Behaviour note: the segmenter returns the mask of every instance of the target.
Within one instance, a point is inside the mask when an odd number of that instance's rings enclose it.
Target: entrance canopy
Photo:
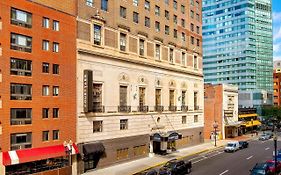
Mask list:
[[[156,141],[159,142],[168,142],[177,140],[182,138],[182,134],[178,133],[175,131],[168,131],[170,132],[160,133],[154,133],[154,134],[150,136],[150,140]]]
[[[104,145],[100,142],[95,142],[97,143],[92,143],[84,144],[83,147],[83,153],[86,155],[90,154],[99,153],[101,154],[105,152],[105,150]]]
[[[232,122],[228,122],[228,123],[224,125],[227,127],[239,127],[240,126],[242,122],[240,121],[230,121]]]

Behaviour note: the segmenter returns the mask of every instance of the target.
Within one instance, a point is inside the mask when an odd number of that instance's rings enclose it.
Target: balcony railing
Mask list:
[[[128,113],[131,112],[131,106],[118,106],[118,112],[124,112]]]
[[[32,47],[30,46],[24,46],[12,43],[11,44],[11,49],[16,50],[27,52],[31,53],[32,51]]]
[[[13,100],[32,100],[32,95],[28,94],[11,94],[11,95],[10,99]]]
[[[149,111],[149,107],[147,106],[138,106],[138,111],[141,112],[148,112]]]
[[[103,106],[93,106],[93,108],[92,112],[101,113],[105,112],[105,107]]]
[[[182,106],[181,107],[181,111],[185,111],[184,112],[188,111],[188,106],[184,106],[186,105]]]
[[[169,106],[169,111],[176,111],[177,110],[177,106]]]
[[[155,106],[155,111],[159,112],[163,112],[164,110],[164,106]]]
[[[15,19],[11,19],[11,23],[15,25],[22,26],[28,28],[32,28],[32,24],[31,24],[21,21]]]
[[[30,118],[21,118],[23,119],[12,118],[10,122],[12,126],[13,125],[24,125],[31,124],[32,123],[32,119]]]
[[[194,106],[194,110],[199,110],[200,109],[199,106]]]

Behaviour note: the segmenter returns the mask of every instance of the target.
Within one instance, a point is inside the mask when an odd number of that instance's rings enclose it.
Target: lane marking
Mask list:
[[[252,158],[254,156],[249,156],[251,157],[245,158],[248,160]]]
[[[266,148],[265,149],[265,150],[269,150],[271,148],[268,147]]]
[[[228,172],[230,170],[225,170],[225,171],[219,174],[220,175],[222,175]]]

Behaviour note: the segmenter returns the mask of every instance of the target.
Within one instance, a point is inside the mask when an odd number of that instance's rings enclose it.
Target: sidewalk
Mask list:
[[[214,146],[214,142],[208,141],[202,144],[197,145],[177,150],[177,151],[167,155],[166,156],[154,155],[151,157],[142,158],[140,159],[128,162],[115,165],[105,168],[95,170],[82,174],[85,175],[130,175],[146,169],[152,168],[160,165],[163,164],[169,160],[174,159],[179,159],[196,154],[213,150],[224,146],[228,142],[232,140],[248,140],[256,138],[258,136],[254,135],[253,137],[250,135],[244,135],[231,139],[225,140],[221,140],[217,141],[217,147]]]

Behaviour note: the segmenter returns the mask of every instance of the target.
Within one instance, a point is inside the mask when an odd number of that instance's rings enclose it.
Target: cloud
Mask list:
[[[276,23],[281,22],[281,12],[273,12],[272,14],[273,18],[273,22]]]
[[[277,28],[276,32],[273,33],[273,39],[274,41],[280,39],[281,37],[281,27],[279,27],[279,31]]]
[[[281,44],[280,43],[276,43],[274,44],[273,45],[273,52],[278,52],[281,46]]]
[[[277,56],[273,56],[273,60],[281,60],[281,55]]]

